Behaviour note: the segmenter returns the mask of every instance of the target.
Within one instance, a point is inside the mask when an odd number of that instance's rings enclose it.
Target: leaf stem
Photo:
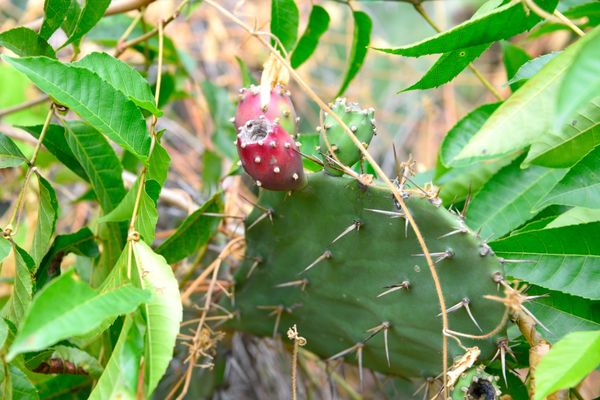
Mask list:
[[[15,235],[21,215],[23,206],[24,195],[29,184],[32,175],[36,170],[35,164],[44,139],[54,113],[54,103],[52,103],[50,107],[43,126],[31,159],[28,162],[28,168],[23,186],[20,191],[12,213],[8,223],[4,230],[4,236],[10,236]]]
[[[226,17],[240,26],[250,34],[257,38],[266,48],[270,50],[289,71],[290,74],[305,92],[321,109],[329,114],[343,129],[346,134],[360,151],[393,194],[396,200],[400,206],[413,230],[425,257],[427,263],[433,280],[441,312],[442,320],[442,342],[444,397],[447,397],[448,345],[448,341],[446,336],[443,332],[447,331],[448,327],[448,318],[446,310],[446,305],[441,285],[433,260],[421,232],[403,198],[399,190],[389,179],[379,165],[365,148],[360,141],[340,117],[330,109],[327,105],[289,64],[270,43],[260,36],[255,34],[251,28],[230,12],[212,0],[203,1],[215,8],[219,11]]]
[[[500,101],[504,100],[502,96],[493,86],[473,64],[474,63],[469,63],[468,67],[486,88]],[[421,3],[413,3],[413,6],[415,9],[435,31],[439,33],[443,30],[435,23],[424,8]]]
[[[559,11],[555,9],[552,14],[549,13],[536,4],[534,0],[521,0],[524,6],[529,10],[533,11],[537,15],[542,18],[552,22],[565,25],[579,36],[582,37],[586,34],[577,26]]]

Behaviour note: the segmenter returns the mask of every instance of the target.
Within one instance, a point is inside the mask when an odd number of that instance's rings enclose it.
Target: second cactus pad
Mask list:
[[[291,193],[262,191],[258,206],[246,221],[246,260],[236,276],[235,307],[240,315],[232,324],[238,329],[265,336],[273,334],[274,327],[280,335],[295,323],[300,334],[307,339],[307,348],[325,358],[342,357],[356,363],[359,352],[363,366],[386,373],[410,377],[438,376],[442,367],[442,322],[439,305],[431,275],[414,233],[406,224],[389,190],[374,186],[367,187],[352,179],[317,173],[309,176],[308,186]],[[502,265],[484,242],[466,228],[461,218],[416,192],[405,192],[406,201],[434,258],[448,308],[456,305],[448,315],[450,330],[476,335],[493,330],[502,319],[505,307],[483,296],[500,294],[493,277],[502,272]],[[461,339],[464,346],[478,346],[481,350],[480,359],[488,358],[495,353],[495,336],[482,341]],[[449,339],[450,360],[464,352],[453,339]]]
[[[330,115],[327,114],[323,122],[322,133],[320,139],[320,150],[324,157],[326,171],[330,174],[338,176],[342,174],[341,170],[337,169],[331,159],[335,159],[344,165],[350,167],[361,159],[361,153],[339,123]],[[332,111],[345,123],[364,146],[368,146],[376,130],[374,123],[374,109],[361,109],[357,103],[349,103],[343,98],[338,98],[331,106]]]

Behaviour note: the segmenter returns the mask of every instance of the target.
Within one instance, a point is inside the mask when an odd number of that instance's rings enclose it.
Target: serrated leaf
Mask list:
[[[566,171],[533,166],[524,170],[520,167],[523,157],[517,159],[494,175],[473,198],[469,206],[466,221],[469,227],[476,231],[481,229],[481,237],[495,239],[503,236],[534,217],[533,206],[537,200],[547,194],[551,188],[555,184],[565,175]]]
[[[79,123],[69,123],[65,132],[66,137],[66,141],[74,156],[82,167],[89,179],[91,185],[103,210],[107,213],[114,209],[125,195],[125,191],[121,177],[122,173],[122,169],[119,161],[113,149],[103,136],[96,130],[86,125]]]
[[[544,66],[562,52],[557,51],[542,55],[524,63],[514,74],[506,83],[512,86],[512,85],[516,84],[523,85],[521,81],[529,79],[541,71]]]
[[[141,273],[142,286],[152,292],[152,299],[142,306],[145,312],[146,332],[144,365],[146,392],[149,396],[153,392],[167,368],[172,357],[182,318],[182,306],[178,284],[171,268],[163,257],[153,252],[145,242],[139,241],[132,243],[136,266]]]
[[[595,369],[600,363],[600,329],[599,331],[575,332],[568,335],[554,345],[542,358],[535,370],[535,379],[536,385],[534,400],[540,400],[558,390],[573,387],[579,383],[584,377]]]
[[[71,43],[76,43],[88,32],[95,26],[102,17],[110,4],[111,0],[86,0],[84,6],[81,10],[70,31],[68,40],[61,46],[61,48],[66,46]]]
[[[460,163],[456,163],[455,159],[462,149],[481,128],[490,116],[502,103],[498,102],[483,105],[477,108],[459,120],[446,135],[443,140],[440,149],[440,160],[444,166],[448,167],[453,166],[460,166]]]
[[[600,144],[600,98],[596,98],[585,107],[579,111],[573,120],[568,123],[558,132],[551,132],[538,138],[531,146],[524,164],[533,164],[557,168],[568,167],[572,166],[580,160],[595,147]]]
[[[271,33],[277,37],[286,51],[290,51],[295,45],[298,33],[299,13],[298,8],[294,0],[271,0],[271,20],[270,27]]]
[[[530,285],[527,291],[528,295],[546,295],[526,303],[527,309],[533,313],[545,326],[550,327],[551,332],[544,331],[544,337],[553,344],[569,333],[577,331],[593,330],[600,329],[600,301],[591,301],[584,298],[542,288],[534,285]]]
[[[203,214],[208,213],[218,213],[222,212],[222,193],[217,193],[206,202],[197,210],[186,218],[173,234],[156,249],[157,252],[166,258],[167,262],[171,264],[191,255],[203,246],[212,237],[222,218]]]
[[[70,4],[70,0],[46,0],[44,4],[44,19],[39,34],[43,38],[47,40],[61,25],[66,17]]]
[[[547,288],[590,299],[600,299],[600,288],[597,284],[600,271],[600,250],[596,244],[596,240],[600,235],[600,222],[570,226],[519,233],[490,244],[499,256],[509,259],[522,260],[527,261],[505,264],[506,273],[516,278]]]
[[[143,116],[135,104],[97,75],[87,69],[62,63],[58,61],[43,57],[35,57],[13,58],[2,56],[4,60],[29,77],[40,89],[48,94],[58,102],[68,107],[79,115],[94,127],[120,145],[133,153],[140,159],[145,159],[149,149],[150,141]]]
[[[94,234],[87,226],[74,233],[61,235],[57,235],[51,247],[42,260],[35,274],[35,286],[37,291],[54,278],[60,274],[60,265],[63,259],[67,254],[72,253],[82,256],[91,257],[96,257],[99,253]]]
[[[349,63],[343,81],[339,90],[337,96],[343,94],[362,66],[367,54],[372,28],[372,21],[368,14],[361,11],[353,11],[352,15],[354,21],[353,40],[349,58]]]
[[[382,48],[376,49],[384,52],[393,54],[414,57],[430,54],[443,53],[489,43],[514,36],[530,29],[542,19],[533,12],[527,12],[519,2],[510,2],[504,5],[480,14],[467,21],[439,34],[416,43],[396,48]],[[536,2],[538,6],[551,13],[556,6],[558,0],[544,0]]]
[[[74,64],[87,69],[95,73],[101,78],[107,82],[117,90],[124,94],[137,105],[157,116],[163,115],[162,113],[156,106],[156,102],[147,80],[142,77],[140,73],[127,64],[106,53],[93,52]]]
[[[580,207],[575,207],[571,209],[560,215],[545,226],[548,228],[554,228],[571,225],[575,225],[584,224],[592,222],[600,221],[600,209],[595,209]]]
[[[144,241],[150,244],[153,243],[156,224],[158,219],[158,214],[156,204],[160,190],[160,187],[156,181],[146,181],[141,196],[137,215],[135,223],[135,228],[140,234]],[[119,204],[109,213],[101,217],[98,221],[99,223],[129,221],[132,217],[132,215],[139,188],[139,178],[132,186]]]
[[[149,300],[150,294],[146,291],[127,285],[105,293],[98,293],[74,274],[74,270],[70,270],[51,282],[40,291],[32,302],[13,342],[7,356],[10,360],[20,353],[40,350],[60,341],[76,335],[81,335],[93,330],[105,319],[134,311],[140,304]]]
[[[47,43],[45,39],[41,38],[37,33],[30,29],[25,27],[18,27],[7,31],[0,33],[0,47],[5,47],[20,56],[44,56],[52,58],[56,58],[53,48]]]
[[[530,61],[530,57],[525,50],[509,42],[502,42],[503,60],[506,71],[507,81],[510,81],[516,74],[519,69],[526,63]],[[516,91],[523,83],[508,83],[510,86],[512,92]]]
[[[65,130],[62,126],[50,124],[47,129],[44,139],[44,147],[58,159],[64,165],[84,180],[89,182],[89,178],[67,143],[65,136]],[[43,125],[20,127],[37,139],[39,139]]]
[[[530,79],[498,108],[488,119],[480,130],[462,150],[456,158],[466,163],[482,159],[496,158],[523,148],[531,144],[547,133],[551,127],[552,122],[548,115],[552,115],[555,111],[557,95],[560,83],[574,56],[586,38],[583,38],[574,43],[545,65],[540,72]]]
[[[28,160],[26,158],[13,141],[7,136],[1,133],[0,134],[0,168],[15,167],[20,165],[26,162]]]
[[[290,61],[292,67],[297,68],[305,62],[314,52],[322,35],[327,31],[330,21],[329,15],[325,9],[318,5],[313,5],[309,18],[308,24],[304,32],[293,51]]]
[[[538,209],[547,205],[556,204],[594,208],[600,208],[600,147],[597,147],[571,168],[567,173],[536,205]]]
[[[34,235],[31,254],[37,268],[50,247],[50,242],[55,230],[56,222],[58,215],[58,201],[54,190],[48,181],[41,176],[37,174],[39,185],[39,196],[38,219]]]
[[[35,266],[33,259],[21,248],[13,243],[13,255],[15,258],[15,265],[16,273],[14,286],[12,294],[2,310],[2,316],[11,321],[14,325],[18,324],[28,308],[31,302],[32,294],[32,281],[31,274]]]
[[[149,161],[148,166],[147,179],[156,181],[161,188],[163,186],[167,179],[169,167],[171,162],[171,158],[165,148],[157,141],[154,148]]]
[[[122,399],[135,399],[136,397],[141,358],[144,350],[144,334],[143,327],[133,319],[132,315],[126,315],[119,338],[114,348],[110,358],[101,376],[89,397],[89,400]]]
[[[586,34],[586,42],[582,45],[574,59],[561,84],[557,100],[557,111],[555,118],[554,125],[555,129],[560,129],[571,115],[590,101],[600,93],[600,56],[600,27],[597,27]]]
[[[466,68],[469,64],[480,56],[489,46],[489,44],[485,44],[477,46],[471,47],[444,53],[436,62],[418,82],[403,90],[401,92],[420,89],[420,90],[434,88],[438,87],[452,80]]]

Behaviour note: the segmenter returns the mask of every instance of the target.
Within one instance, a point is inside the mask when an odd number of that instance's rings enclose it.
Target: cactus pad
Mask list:
[[[338,357],[354,362],[360,357],[363,366],[386,373],[410,377],[437,376],[442,368],[442,320],[432,277],[412,229],[406,225],[388,189],[374,186],[367,187],[350,178],[315,173],[308,176],[308,185],[292,193],[262,191],[256,208],[246,221],[246,259],[236,276],[235,307],[240,314],[231,327],[259,335],[283,334],[288,327],[296,323],[301,335],[307,339],[307,348],[325,358]],[[493,275],[502,271],[502,266],[487,245],[467,229],[459,217],[416,191],[406,193],[406,202],[418,224],[434,259],[448,307],[458,305],[448,314],[450,330],[476,335],[493,330],[501,320],[504,310],[502,305],[482,296],[499,294]],[[494,337],[484,340],[461,339],[464,345],[477,345],[481,350],[481,358],[489,358],[496,350]],[[464,352],[454,341],[449,339],[449,357],[456,357]],[[269,210],[270,219],[264,217],[265,209]]]
[[[452,400],[494,400],[498,399],[501,393],[499,388],[496,383],[500,379],[497,377],[486,373],[482,366],[472,368],[464,372],[454,386],[451,396]]]

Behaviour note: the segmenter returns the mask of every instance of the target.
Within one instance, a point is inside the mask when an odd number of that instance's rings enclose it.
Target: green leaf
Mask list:
[[[307,60],[314,52],[322,35],[327,31],[330,21],[329,15],[325,9],[318,5],[313,5],[309,18],[308,24],[303,34],[299,40],[292,54],[290,62],[293,68],[297,68]]]
[[[7,365],[10,377],[8,381],[10,388],[7,393],[5,390],[5,386],[7,383],[4,374],[0,374],[0,393],[7,394],[8,392],[8,399],[17,400],[35,400],[39,399],[38,393],[36,388],[29,380],[26,374],[16,366],[12,364]]]
[[[143,327],[133,319],[131,315],[127,315],[125,319],[117,342],[102,375],[89,397],[89,400],[122,399],[135,399],[136,397],[141,358],[144,350],[144,334]]]
[[[3,348],[9,333],[9,329],[7,324],[5,320],[2,318],[0,318],[0,349],[2,349]]]
[[[535,371],[535,376],[536,387],[534,400],[540,400],[558,390],[576,386],[580,381],[597,367],[600,363],[600,331],[575,332],[566,336],[552,347],[548,353],[543,356]]]
[[[146,330],[144,365],[146,392],[149,396],[153,392],[162,376],[165,372],[173,355],[174,348],[182,319],[182,306],[178,284],[171,268],[163,257],[153,252],[151,248],[143,241],[132,242],[134,256],[136,265],[141,274],[142,287],[149,289],[152,293],[152,298],[143,307],[145,312]]]
[[[110,4],[111,0],[86,0],[83,8],[77,18],[67,41],[60,47],[64,47],[71,43],[77,43],[85,34],[91,30],[102,17]]]
[[[51,247],[42,260],[35,274],[35,285],[37,291],[54,278],[60,274],[60,265],[63,259],[67,254],[72,253],[82,256],[89,257],[96,257],[99,253],[94,234],[88,227],[85,227],[74,233],[62,235],[57,235]]]
[[[256,84],[255,80],[252,76],[250,71],[247,65],[246,64],[240,57],[236,56],[236,60],[238,63],[240,70],[242,79],[242,83],[244,87],[248,87],[252,84]]]
[[[143,116],[135,104],[94,73],[84,68],[64,64],[58,61],[43,57],[12,58],[3,56],[4,60],[29,77],[40,89],[48,94],[58,102],[70,108],[97,129],[126,149],[132,152],[141,159],[145,159],[149,149],[150,141]]]
[[[531,284],[526,294],[531,295],[545,295],[548,297],[541,297],[526,303],[527,309],[533,313],[545,326],[550,327],[551,332],[544,331],[544,337],[552,343],[555,343],[567,334],[575,331],[594,330],[600,329],[600,301],[592,301],[576,296],[566,294],[556,291],[551,291]]]
[[[156,106],[156,102],[148,83],[140,74],[140,73],[127,64],[106,53],[93,52],[74,64],[87,69],[95,73],[101,78],[110,84],[115,89],[123,93],[138,106],[158,116],[163,114]]]
[[[11,359],[20,353],[40,350],[69,337],[84,334],[92,330],[108,318],[132,312],[142,303],[149,300],[149,292],[126,285],[114,290],[104,293],[99,293],[79,278],[70,270],[51,282],[40,291],[32,302],[13,342],[7,357]]]
[[[237,158],[237,152],[232,142],[236,137],[235,128],[229,119],[235,115],[235,108],[227,90],[214,84],[209,81],[202,81],[201,85],[202,91],[209,107],[210,114],[214,124],[214,130],[211,138],[217,149],[222,155],[231,160]]]
[[[498,102],[483,105],[475,109],[458,121],[454,127],[447,133],[442,142],[440,149],[440,160],[444,166],[448,167],[453,166],[460,166],[460,163],[456,163],[455,159],[462,149],[481,128],[490,116],[502,103]]]
[[[271,0],[271,20],[270,27],[271,33],[277,37],[286,51],[290,51],[295,45],[298,33],[299,16],[299,12],[294,0]]]
[[[154,241],[155,228],[158,218],[156,203],[160,189],[156,181],[146,181],[142,192],[138,210],[138,214],[135,223],[135,227],[145,241],[150,244]],[[117,207],[110,212],[99,219],[98,223],[128,221],[131,219],[139,187],[139,178],[132,186]]]
[[[578,112],[573,120],[565,125],[560,132],[551,132],[545,135],[540,136],[531,146],[524,164],[534,164],[557,168],[565,167],[569,167],[575,164],[595,147],[600,144],[600,98],[596,98],[585,107]]]
[[[94,129],[86,125],[79,123],[69,123],[65,131],[66,141],[72,153],[87,175],[101,207],[107,213],[114,209],[125,195],[125,191],[121,177],[122,173],[122,169],[119,161],[112,147],[100,133]]]
[[[1,133],[0,134],[0,168],[15,167],[20,165],[26,162],[28,160],[26,158],[13,141],[7,136]]]
[[[556,204],[594,208],[600,208],[600,147],[597,147],[587,155],[570,169],[566,175],[536,204],[537,208],[541,208],[547,205]]]
[[[482,44],[484,45],[475,46],[449,52],[443,54],[419,81],[411,86],[401,91],[402,92],[419,89],[421,90],[439,87],[455,78],[461,72],[473,61],[479,57],[489,46],[489,44]]]
[[[47,40],[62,24],[67,14],[70,4],[70,0],[46,0],[44,4],[44,19],[39,34],[39,36]]]
[[[79,162],[77,160],[68,145],[65,136],[65,130],[62,126],[50,124],[47,129],[44,139],[44,147],[59,160],[64,165],[84,180],[89,182],[89,178]],[[28,132],[34,137],[38,139],[43,128],[43,125],[37,125],[33,126],[19,127]]]
[[[10,254],[11,248],[11,243],[7,240],[3,238],[0,238],[0,263]]]
[[[505,265],[506,273],[516,278],[547,288],[590,299],[600,299],[600,288],[597,284],[600,259],[600,249],[596,244],[596,240],[600,235],[600,222],[588,223],[590,224],[566,226],[558,228],[537,230],[516,234],[490,244],[499,256],[509,259],[524,260],[523,262],[509,263]]]
[[[585,42],[586,37],[573,44],[545,65],[540,72],[530,79],[498,108],[488,119],[484,125],[455,158],[464,162],[472,162],[476,160],[496,158],[526,147],[548,132],[552,125],[552,119],[547,117],[555,112],[556,104],[556,96],[562,79],[578,49]]]
[[[18,324],[28,308],[31,302],[32,294],[32,282],[31,273],[35,266],[33,259],[21,248],[13,243],[13,254],[15,258],[15,267],[16,271],[15,282],[12,294],[2,310],[2,316],[9,320],[14,324]]]
[[[220,217],[205,215],[207,213],[221,213],[223,208],[221,193],[217,193],[206,202],[197,210],[186,218],[176,231],[155,250],[166,258],[167,262],[171,264],[191,255],[207,243],[214,234],[221,220]]]
[[[353,40],[350,54],[348,67],[342,84],[338,92],[337,96],[343,94],[360,69],[365,59],[370,41],[370,39],[372,28],[372,22],[368,14],[361,11],[353,11],[354,28],[353,35]]]
[[[416,57],[428,54],[443,53],[489,43],[499,40],[508,38],[530,29],[542,19],[533,12],[527,12],[519,2],[508,2],[507,4],[478,15],[463,23],[456,26],[451,29],[416,43],[398,48],[376,49],[384,52],[405,56]],[[556,6],[558,0],[537,0],[537,5],[551,13]]]
[[[586,34],[586,42],[579,50],[572,64],[566,74],[562,82],[558,96],[557,112],[555,116],[554,127],[558,129],[579,109],[585,105],[600,93],[600,56],[600,27],[597,27]]]
[[[524,63],[514,74],[507,82],[507,84],[511,85],[519,84],[519,86],[523,86],[521,81],[529,79],[541,71],[544,66],[553,59],[561,53],[557,51],[542,55]]]
[[[38,219],[32,245],[31,254],[37,268],[46,254],[50,246],[50,242],[55,230],[56,222],[58,215],[58,201],[54,190],[48,181],[38,174],[39,198]]]
[[[580,207],[575,207],[562,214],[546,225],[547,228],[555,228],[564,226],[584,224],[587,223],[600,221],[600,209],[595,209]]]
[[[529,61],[530,57],[525,50],[508,42],[503,42],[502,45],[503,55],[503,59],[506,71],[507,79],[509,81],[515,76],[520,67]],[[519,82],[510,84],[511,91],[513,92],[517,90],[522,85],[523,84]]]
[[[494,175],[473,198],[469,206],[466,221],[469,227],[475,230],[481,229],[481,237],[495,239],[503,236],[531,219],[535,215],[532,208],[536,201],[548,193],[553,185],[557,183],[567,171],[537,167],[532,167],[522,170],[520,167],[523,157],[517,159]]]
[[[156,143],[148,164],[147,180],[155,180],[161,188],[166,181],[171,160],[171,159],[168,153],[158,140]]]
[[[63,30],[67,36],[71,36],[76,29],[78,20],[81,13],[81,8],[79,0],[70,0],[70,5],[68,9],[67,8],[67,13],[65,18],[61,26]]]
[[[74,393],[72,392],[83,390],[90,390],[87,388],[91,387],[92,380],[89,376],[77,375],[66,375],[56,375],[50,376],[45,380],[41,382],[36,382],[36,388],[41,399],[53,399],[51,398],[62,399]]]
[[[20,56],[44,56],[52,58],[56,58],[53,48],[47,43],[45,39],[41,38],[37,33],[30,29],[25,27],[18,27],[13,29],[0,33],[0,47],[5,47]]]

